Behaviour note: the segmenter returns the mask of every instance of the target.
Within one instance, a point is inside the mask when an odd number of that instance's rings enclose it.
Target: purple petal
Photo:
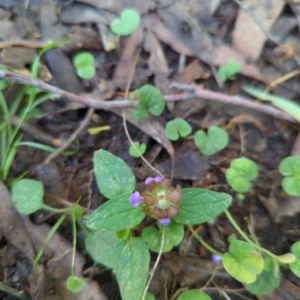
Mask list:
[[[163,218],[159,219],[160,223],[165,226],[166,226],[171,223],[169,222],[171,221],[170,218]]]
[[[212,255],[211,259],[213,263],[217,264],[221,262],[222,261],[222,257],[215,254],[212,254]]]
[[[134,193],[130,195],[129,200],[130,204],[135,207],[136,207],[144,200],[143,197],[141,197],[139,192],[137,191],[134,192]]]
[[[162,181],[162,177],[158,176],[154,177],[153,179],[156,183],[160,183]]]
[[[154,178],[150,177],[148,177],[147,179],[146,177],[145,184],[146,185],[147,185],[151,183],[153,180],[154,182]]]

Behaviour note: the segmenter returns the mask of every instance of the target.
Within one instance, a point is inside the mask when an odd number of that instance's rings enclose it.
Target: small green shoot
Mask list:
[[[247,192],[250,188],[251,184],[250,185],[250,181],[255,179],[257,177],[258,173],[258,169],[256,164],[251,160],[247,158],[243,157],[242,158],[238,158],[233,160],[230,165],[230,166],[226,171],[225,175],[228,183],[236,192],[241,193]]]
[[[138,158],[142,156],[146,151],[146,145],[145,143],[133,142],[134,146],[130,144],[129,153],[132,157]]]
[[[239,64],[233,60],[228,60],[227,63],[219,68],[217,73],[220,81],[223,83],[229,79],[229,80],[233,80],[237,74],[241,72],[241,68]]]
[[[71,291],[75,293],[76,293],[82,290],[83,286],[86,284],[86,280],[82,278],[79,278],[74,275],[72,275],[68,277],[66,284],[67,288]]]
[[[300,156],[289,156],[291,157],[287,157],[282,160],[279,166],[279,171],[284,177],[282,181],[282,186],[285,192],[293,196],[300,196]]]
[[[251,95],[264,101],[270,101],[273,105],[292,116],[293,117],[299,122],[300,122],[300,106],[299,104],[288,99],[280,96],[270,94],[253,87],[249,87],[247,86],[242,88],[244,91]]]
[[[208,128],[207,133],[206,133],[202,130],[197,131],[194,136],[194,141],[196,145],[199,149],[204,155],[213,155],[222,150],[228,145],[229,141],[229,139],[227,131],[217,126],[212,126]]]
[[[95,62],[94,57],[91,53],[84,51],[76,54],[73,59],[73,63],[76,69],[76,72],[79,77],[83,79],[90,79],[94,77],[95,73]]]
[[[181,137],[187,137],[192,131],[192,129],[188,122],[183,119],[179,118],[167,122],[165,130],[166,135],[169,140],[174,141],[178,140]]]
[[[192,290],[182,293],[178,298],[178,300],[211,300],[211,298],[205,293],[201,291],[197,290]]]
[[[291,248],[291,252],[296,256],[296,260],[293,262],[289,264],[289,267],[292,272],[298,277],[300,277],[300,242],[297,242],[293,244]]]
[[[147,84],[143,85],[140,89],[136,90],[131,94],[131,98],[135,98],[135,96],[139,98],[139,102],[138,104],[134,106],[137,110],[132,112],[132,117],[137,120],[141,120],[147,118],[148,114],[149,111],[152,115],[157,116],[161,115],[164,110],[165,106],[165,101],[163,96],[159,90],[155,87],[151,85]]]
[[[234,240],[229,247],[229,251],[223,255],[223,264],[226,271],[233,277],[237,280],[243,283],[253,283],[256,279],[258,274],[259,274],[263,271],[264,263],[263,259],[257,251],[255,247],[251,244],[247,242],[239,240]]]
[[[126,8],[128,9],[124,9],[121,13],[120,18],[116,18],[111,21],[110,26],[112,32],[119,36],[126,36],[132,34],[138,27],[140,23],[140,17],[139,13],[135,10],[130,8]]]

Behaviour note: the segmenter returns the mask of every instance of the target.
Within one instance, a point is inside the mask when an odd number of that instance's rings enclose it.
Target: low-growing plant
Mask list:
[[[131,146],[130,144],[129,150],[129,154],[133,157],[138,158],[142,156],[146,151],[146,144],[144,143],[134,142]]]
[[[194,141],[196,145],[199,149],[204,155],[213,155],[222,150],[228,145],[229,141],[229,139],[227,131],[217,126],[210,126],[207,131],[207,133],[206,133],[202,130],[197,131],[194,136]]]
[[[131,8],[126,8],[121,12],[120,17],[116,18],[111,21],[110,26],[111,31],[117,35],[118,36],[126,36],[131,34],[139,26],[140,22],[140,17],[139,13],[135,10]]]
[[[178,140],[181,137],[187,137],[192,131],[192,129],[188,122],[183,119],[179,118],[167,122],[165,130],[166,135],[169,140],[174,141]]]
[[[83,79],[90,79],[94,77],[95,75],[95,61],[94,57],[91,53],[84,51],[77,53],[73,58],[73,63],[76,69],[76,72],[79,77]]]
[[[132,117],[137,120],[141,120],[147,118],[149,111],[152,116],[157,116],[161,115],[164,110],[165,106],[165,101],[163,96],[159,90],[155,87],[151,85],[147,84],[136,90],[130,95],[130,99],[134,99],[138,98],[139,102],[138,104],[134,105],[136,111],[132,111]]]
[[[236,192],[240,193],[244,193],[248,191],[250,189],[251,185],[250,181],[254,180],[257,177],[258,173],[258,169],[256,164],[251,160],[247,158],[243,157],[242,158],[238,158],[231,161],[230,166],[226,171],[225,175],[228,183]]]
[[[233,60],[229,60],[226,64],[220,67],[217,72],[219,80],[223,83],[229,79],[230,80],[231,80],[235,79],[236,75],[241,72],[241,68],[239,64]]]

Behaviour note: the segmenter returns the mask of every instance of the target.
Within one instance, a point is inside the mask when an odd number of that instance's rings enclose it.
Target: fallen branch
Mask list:
[[[288,114],[277,109],[269,105],[262,104],[249,99],[237,96],[230,96],[208,90],[198,88],[192,85],[185,85],[174,82],[170,87],[185,91],[184,93],[169,95],[165,95],[164,98],[166,102],[174,102],[187,100],[193,98],[199,98],[223,103],[233,105],[245,107],[270,115],[276,118],[288,121],[294,123],[297,121]],[[132,107],[133,105],[138,103],[138,101],[118,100],[108,101],[104,101],[100,99],[95,99],[83,97],[60,89],[37,79],[34,79],[28,76],[10,71],[6,70],[0,70],[0,79],[6,80],[21,84],[33,86],[53,94],[53,98],[63,98],[67,100],[76,102],[95,109],[100,109],[108,111],[119,108],[125,108]]]

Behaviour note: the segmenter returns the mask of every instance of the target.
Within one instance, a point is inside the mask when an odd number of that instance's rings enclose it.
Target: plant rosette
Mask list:
[[[90,79],[94,77],[95,73],[95,62],[94,57],[91,53],[87,52],[83,51],[85,52],[80,52],[75,55],[73,59],[73,63],[76,69],[76,72],[79,77],[83,79]]]

